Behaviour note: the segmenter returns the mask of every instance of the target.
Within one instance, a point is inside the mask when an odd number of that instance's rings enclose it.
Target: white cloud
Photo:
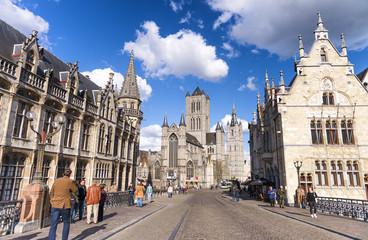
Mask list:
[[[191,19],[191,13],[188,11],[185,17],[182,18],[179,22],[180,24],[185,23],[189,24],[189,20]]]
[[[184,91],[184,87],[183,86],[179,86],[179,89],[182,91]]]
[[[246,88],[245,84],[243,84],[236,90],[241,91],[242,91]]]
[[[339,48],[341,41],[339,36],[341,32],[345,33],[345,40],[348,46],[348,50],[360,50],[368,46],[368,14],[366,14],[368,7],[368,1],[353,0],[347,1],[341,1],[329,0],[319,1],[321,0],[300,1],[278,0],[280,1],[266,0],[262,1],[256,0],[207,0],[210,7],[215,11],[220,12],[220,15],[214,23],[213,28],[217,29],[222,23],[225,27],[229,27],[229,35],[240,44],[254,45],[257,49],[265,49],[272,53],[278,54],[282,58],[294,56],[298,50],[298,35],[302,33],[303,37],[304,47],[310,47],[314,39],[313,32],[317,27],[317,11],[321,12],[325,28],[329,30],[329,37],[332,41]]]
[[[49,23],[41,17],[36,15],[23,6],[20,2],[8,0],[0,0],[0,18],[7,23],[27,36],[32,33],[33,30],[37,30],[39,34],[38,35],[40,45],[50,50],[51,45],[46,34],[48,33],[49,29]]]
[[[125,42],[123,51],[129,52],[134,48],[135,57],[142,60],[142,66],[147,75],[154,77],[163,78],[164,76],[173,75],[181,78],[188,75],[192,75],[205,80],[216,82],[227,75],[229,68],[225,61],[216,57],[216,47],[207,44],[205,39],[201,35],[188,30],[183,29],[176,33],[165,37],[160,36],[158,27],[155,22],[147,21],[142,25],[143,31],[137,31],[137,39],[133,42]]]
[[[225,115],[225,117],[221,119],[220,124],[222,124],[226,132],[227,124],[228,123],[232,122],[231,121],[232,116],[230,115]],[[248,133],[248,122],[245,120],[238,118],[237,117],[238,122],[241,121],[242,125],[242,130],[243,134],[246,133]],[[211,131],[214,132],[216,128],[217,124],[216,122],[216,124],[212,126]]]
[[[174,12],[178,12],[178,11],[182,10],[184,3],[185,3],[184,0],[177,1],[171,0],[170,1],[170,5]]]
[[[257,49],[253,49],[250,51],[254,54],[259,54],[261,52]]]
[[[199,19],[198,19],[197,23],[198,21],[198,27],[201,29],[205,28],[204,27],[204,25],[203,20]]]
[[[151,126],[141,128],[140,145],[140,149],[143,150],[148,150],[150,149],[154,151],[160,151],[161,149],[161,141],[162,131],[160,126],[156,124],[157,125],[149,125]]]
[[[252,82],[256,79],[255,78],[254,76],[251,76],[247,78],[247,85],[246,85],[248,89],[252,90],[253,91],[257,90],[257,88],[255,84]]]
[[[107,82],[109,78],[109,73],[114,73],[113,81],[114,87],[116,84],[118,88],[117,91],[119,92],[123,83],[124,79],[123,75],[121,73],[113,71],[110,67],[109,68],[99,69],[95,69],[91,71],[86,71],[81,73],[84,75],[88,75],[91,80],[99,86],[103,88],[105,87]],[[140,96],[140,97],[142,101],[147,101],[150,96],[151,98],[152,90],[151,86],[147,83],[146,79],[144,79],[139,76],[137,76],[137,83],[139,88]]]
[[[229,58],[238,57],[240,55],[239,51],[235,50],[234,49],[229,43],[223,43],[223,44],[222,48],[228,51],[228,54],[225,55]]]

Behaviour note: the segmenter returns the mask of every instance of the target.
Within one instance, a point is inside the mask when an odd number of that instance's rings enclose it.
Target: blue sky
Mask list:
[[[354,63],[356,74],[368,67],[367,59],[368,31],[368,2],[356,0],[317,0],[293,1],[281,0],[277,1],[265,0],[133,0],[112,1],[91,0],[87,1],[47,0],[0,0],[0,18],[27,35],[34,29],[39,31],[40,43],[65,62],[78,61],[80,72],[90,75],[91,79],[103,87],[111,71],[115,72],[115,82],[120,89],[129,61],[130,50],[134,48],[135,58],[135,65],[143,103],[144,120],[142,124],[141,148],[160,150],[161,125],[166,112],[169,123],[179,123],[181,112],[185,110],[185,95],[188,90],[191,94],[198,85],[211,97],[211,127],[218,121],[226,123],[230,116],[234,100],[238,118],[243,119],[245,151],[247,152],[248,146],[247,122],[252,120],[258,90],[263,97],[264,77],[266,68],[270,77],[275,77],[275,84],[279,83],[279,72],[283,69],[286,85],[290,82],[294,75],[294,57],[298,58],[298,35],[302,34],[305,49],[308,53],[313,40],[313,32],[317,26],[317,11],[321,12],[325,27],[329,30],[330,39],[339,51],[341,45],[340,34],[344,32],[350,62]]]

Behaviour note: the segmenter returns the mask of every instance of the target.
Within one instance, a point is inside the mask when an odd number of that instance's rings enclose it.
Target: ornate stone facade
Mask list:
[[[304,52],[304,48],[301,36],[299,36],[299,47],[300,59],[295,62],[295,68],[296,74],[289,86],[285,86],[282,71],[280,78],[280,85],[276,88],[272,77],[271,87],[266,71],[266,84],[264,98],[264,104],[260,104],[260,97],[258,93],[257,110],[253,122],[249,124],[251,161],[253,178],[264,177],[274,182],[277,187],[284,185],[287,192],[287,203],[294,203],[294,194],[299,182],[294,161],[303,161],[300,170],[300,182],[305,191],[308,186],[313,186],[319,196],[359,199],[368,199],[368,161],[367,157],[368,149],[368,136],[366,132],[368,113],[368,97],[367,90],[363,84],[363,74],[354,75],[354,66],[348,61],[347,50],[343,35],[341,35],[342,43],[340,53],[328,38],[328,31],[324,28],[322,20],[319,14],[318,21],[318,27],[314,32],[315,40],[308,54]]]
[[[73,64],[63,62],[48,51],[39,46],[36,31],[27,37],[0,20],[0,121],[1,125],[0,134],[0,200],[16,200],[21,194],[24,186],[31,183],[35,167],[38,143],[36,139],[36,135],[30,128],[30,124],[25,114],[32,109],[37,117],[31,124],[38,133],[54,131],[52,125],[57,115],[65,115],[66,121],[60,132],[56,133],[46,146],[43,167],[44,181],[50,188],[56,178],[61,177],[64,169],[69,168],[73,171],[71,178],[79,180],[85,179],[88,185],[95,179],[105,183],[109,190],[112,184],[118,189],[125,189],[129,182],[135,179],[135,169],[139,146],[140,125],[144,114],[140,111],[140,102],[132,54],[123,86],[119,96],[113,84],[113,73],[106,77],[106,85],[103,89],[78,72],[78,61]]]

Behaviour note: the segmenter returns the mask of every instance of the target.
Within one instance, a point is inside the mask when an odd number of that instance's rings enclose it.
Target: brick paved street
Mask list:
[[[272,208],[266,203],[243,198],[238,202],[232,202],[230,197],[226,192],[219,190],[193,190],[187,195],[176,195],[171,199],[164,197],[142,208],[130,207],[123,207],[107,210],[105,214],[106,218],[102,223],[87,225],[84,220],[71,225],[70,239],[175,239],[211,239],[332,239],[368,239],[368,223],[350,219],[318,213],[318,219],[312,219],[309,214],[309,210],[290,207],[283,208]],[[29,232],[24,234],[18,234],[3,239],[47,239],[49,227],[38,231]],[[58,239],[61,238],[62,224],[58,225]]]

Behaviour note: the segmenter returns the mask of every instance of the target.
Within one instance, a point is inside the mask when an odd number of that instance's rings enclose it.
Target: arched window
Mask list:
[[[22,155],[15,153],[9,153],[3,159],[1,167],[0,178],[0,201],[10,201],[17,200],[20,187],[23,176],[23,171],[25,164],[26,157]]]
[[[193,163],[190,161],[188,162],[186,168],[187,166],[187,177],[189,180],[194,177],[194,172]]]
[[[108,130],[106,145],[106,154],[111,154],[111,148],[112,138],[113,132],[112,127],[109,127]]]
[[[158,160],[155,164],[154,170],[155,172],[154,177],[155,175],[155,179],[160,179],[160,174],[161,176],[160,171],[161,173],[161,168],[159,163]]]
[[[347,170],[348,180],[349,186],[360,186],[359,169],[358,164],[355,160],[353,163],[353,165],[349,160],[347,163]]]
[[[98,147],[98,152],[101,153],[103,152],[103,144],[104,140],[105,128],[104,124],[101,124],[100,127],[99,132]]]
[[[320,52],[321,58],[321,62],[327,62],[327,59],[326,52],[324,48],[322,48]]]
[[[177,167],[178,148],[178,139],[175,134],[172,134],[169,139],[169,167]]]
[[[341,124],[341,128],[342,134],[343,144],[354,144],[353,124],[351,120],[347,121],[342,121]]]
[[[323,162],[321,163],[317,161],[315,163],[315,169],[316,185],[319,186],[328,186],[327,173],[327,167],[326,162]]]
[[[343,171],[342,167],[342,163],[340,161],[336,163],[335,161],[331,161],[331,177],[332,185],[335,186],[344,186]]]
[[[74,123],[75,121],[73,119],[67,118],[65,133],[64,138],[64,146],[67,147],[72,147],[73,139],[74,127]]]
[[[191,102],[191,113],[194,113],[195,111],[195,102]]]
[[[201,129],[201,120],[198,116],[197,121],[197,129]]]
[[[66,159],[62,159],[58,161],[57,172],[57,178],[63,177],[64,172],[66,169],[70,169],[71,161]]]
[[[197,112],[200,112],[200,106],[201,108],[200,103],[198,100],[197,105]]]
[[[311,131],[312,143],[315,144],[323,144],[323,138],[322,125],[321,121],[311,121],[310,128],[311,126]]]
[[[332,93],[328,93],[326,92],[324,93],[323,94],[323,105],[334,105],[334,95]]]
[[[26,117],[26,113],[31,109],[31,105],[21,102],[19,102],[18,105],[17,109],[17,113],[14,126],[13,136],[19,138],[25,138],[27,137],[28,125],[28,121]]]
[[[334,145],[338,143],[337,126],[336,121],[326,121],[326,128],[327,140],[328,144]]]
[[[126,111],[127,107],[127,102],[124,101],[123,103],[124,111]]]

